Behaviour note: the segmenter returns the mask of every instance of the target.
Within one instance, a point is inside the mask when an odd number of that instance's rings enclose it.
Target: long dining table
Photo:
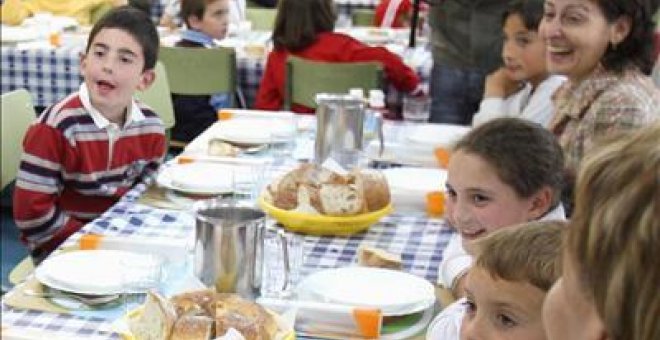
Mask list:
[[[1,44],[0,50],[1,81],[0,92],[4,93],[25,87],[32,95],[34,106],[45,107],[55,103],[71,93],[77,91],[82,80],[80,68],[80,56],[84,52],[86,32],[62,33],[60,46],[55,47],[43,40],[30,41],[11,44]],[[220,42],[221,45],[237,48],[237,85],[244,96],[248,107],[252,106],[265,70],[266,56],[270,43],[270,32],[260,31],[250,31],[234,37],[230,37]],[[360,39],[374,39],[368,33],[378,33],[376,42],[387,43],[385,46],[395,51],[416,71],[423,83],[428,83],[432,64],[431,56],[426,45],[421,45],[414,49],[405,49],[407,33],[394,30],[384,31],[392,38],[383,40],[382,32],[373,32],[359,28],[350,28],[343,31]],[[177,40],[177,34],[161,29],[163,44],[169,44]],[[244,53],[245,46],[261,46],[262,53]],[[389,92],[396,96],[394,88],[389,88]]]
[[[403,264],[402,270],[435,283],[443,251],[453,231],[442,218],[430,218],[423,212],[399,212],[395,210],[365,231],[348,236],[322,236],[302,235],[304,258],[300,272],[302,277],[323,269],[345,267],[355,263],[358,248],[367,244],[401,256]],[[140,201],[141,196],[154,184],[145,182],[138,184],[110,209],[69,238],[60,248],[64,249],[77,246],[84,235],[96,234],[117,239],[148,240],[149,244],[186,242],[193,238],[195,221],[194,213],[189,209],[176,209],[158,208]],[[1,305],[3,339],[43,339],[47,337],[51,339],[116,339],[121,337],[112,326],[114,319],[98,313],[72,312],[55,313],[36,309],[17,308],[8,304],[6,300],[14,294],[21,294],[21,286],[33,278],[28,276],[26,281],[17,285],[3,297]],[[293,157],[276,159],[266,154],[264,159],[269,159],[270,174],[280,174],[296,166],[300,162]],[[194,155],[196,146],[203,145],[221,121],[196,138],[189,148]],[[390,132],[404,129],[406,124],[388,121],[387,126]],[[310,136],[298,137],[298,145],[310,142]],[[398,165],[379,162],[377,167],[384,168]],[[315,118],[307,116],[299,119],[310,120]],[[177,161],[173,158],[169,164]],[[262,156],[248,156],[258,158]]]

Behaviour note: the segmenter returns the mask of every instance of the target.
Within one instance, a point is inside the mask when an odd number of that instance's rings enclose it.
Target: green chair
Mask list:
[[[235,98],[237,82],[236,67],[236,58],[234,49],[221,47],[217,48],[192,48],[160,46],[159,59],[165,67],[171,93],[185,95],[209,95],[217,93],[226,93],[230,94],[232,108],[235,102]]]
[[[178,148],[182,148],[187,144],[184,142],[173,140],[171,138],[171,130],[175,124],[175,117],[173,103],[167,73],[162,61],[158,61],[155,68],[156,78],[150,87],[143,91],[135,93],[137,98],[152,108],[160,117],[165,127],[169,145]]]
[[[352,25],[358,27],[374,27],[375,17],[375,11],[372,9],[354,9],[351,14],[352,20]]]
[[[2,94],[1,99],[1,109],[0,113],[1,123],[1,170],[0,189],[4,189],[7,185],[15,179],[23,149],[22,144],[23,139],[26,132],[31,123],[35,120],[36,116],[30,93],[24,89],[19,89],[14,91]]]
[[[266,8],[246,8],[246,19],[251,22],[252,26],[252,30],[263,31],[272,31],[274,27],[276,15],[277,14],[276,9]]]
[[[367,94],[369,90],[382,88],[383,73],[381,64],[377,62],[352,62],[348,63],[330,62],[318,62],[290,56],[287,61],[286,91],[284,104],[286,109],[290,110],[293,103],[316,108],[315,98],[317,93],[347,93],[352,88],[362,88]]]
[[[156,77],[153,83],[148,89],[136,93],[137,98],[152,108],[160,117],[167,131],[175,125],[175,118],[173,105],[167,73],[162,62],[158,61],[155,68]]]
[[[237,88],[236,59],[234,49],[221,47],[217,48],[193,48],[161,46],[159,52],[159,60],[164,66],[166,77],[169,87],[169,92],[182,95],[211,95],[217,93],[227,93],[230,98],[230,107],[234,107]],[[170,140],[169,145],[175,148],[185,148],[186,142]]]

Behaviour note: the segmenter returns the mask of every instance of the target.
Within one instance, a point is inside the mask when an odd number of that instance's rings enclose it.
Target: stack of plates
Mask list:
[[[231,193],[237,184],[254,184],[255,179],[251,178],[252,174],[248,168],[226,164],[207,162],[192,162],[194,163],[174,164],[164,168],[159,174],[157,178],[157,183],[162,187],[188,194],[210,196]]]
[[[435,301],[434,287],[430,282],[414,275],[399,271],[385,269],[364,267],[346,267],[320,271],[307,277],[297,286],[298,299],[303,300],[334,303],[354,306],[379,308],[385,317],[400,317],[421,314],[421,317],[412,317],[413,323],[404,327],[400,327],[397,332],[385,335],[382,339],[403,339],[415,335],[426,327],[431,318]]]
[[[116,250],[82,250],[69,252],[47,258],[35,271],[35,276],[39,282],[49,287],[74,294],[97,295],[106,295],[122,293],[125,287],[133,284],[132,280],[139,282],[142,276],[149,277],[152,273],[132,271],[130,276],[126,275],[128,268],[127,264],[137,267],[146,268],[160,272],[162,264],[158,261],[153,256],[126,251]]]
[[[414,211],[421,212],[426,211],[426,194],[433,191],[444,191],[447,176],[447,172],[443,169],[427,168],[401,167],[399,168],[391,168],[382,170],[383,175],[386,177],[392,197],[393,206],[397,212],[406,211]]]

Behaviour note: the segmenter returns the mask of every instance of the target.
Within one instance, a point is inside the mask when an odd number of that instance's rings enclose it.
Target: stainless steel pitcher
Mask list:
[[[345,155],[356,154],[363,150],[363,135],[365,116],[365,104],[363,100],[347,94],[335,94],[323,93],[317,95],[316,99],[317,105],[316,115],[317,123],[315,146],[315,162],[320,165],[329,157],[333,157],[341,165],[350,168],[352,164],[345,164],[352,161],[351,157],[342,160],[341,155]]]
[[[230,200],[214,199],[197,202],[194,207],[196,213],[194,271],[196,277],[204,284],[209,287],[214,287],[219,292],[236,293],[245,298],[250,299],[256,298],[262,283],[263,239],[265,224],[265,213],[250,207],[238,206]],[[288,262],[286,250],[282,248],[284,259]],[[284,275],[288,276],[288,266]]]

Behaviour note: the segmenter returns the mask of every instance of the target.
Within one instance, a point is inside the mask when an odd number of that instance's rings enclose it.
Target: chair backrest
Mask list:
[[[285,98],[285,109],[290,109],[293,103],[316,108],[315,98],[317,93],[347,93],[352,88],[361,88],[366,92],[372,89],[382,88],[382,65],[377,62],[352,62],[348,63],[312,61],[290,55],[287,61],[286,93]]]
[[[2,94],[1,99],[1,109],[0,113],[1,123],[1,165],[0,186],[3,190],[16,176],[21,156],[23,151],[22,142],[25,134],[30,124],[35,120],[36,116],[30,93],[24,89],[19,89],[14,91]]]
[[[218,93],[228,93],[231,99],[231,103],[233,107],[236,90],[236,59],[234,49],[221,47],[215,48],[193,48],[161,46],[159,53],[159,60],[165,65],[169,86],[172,93],[186,95],[207,95]]]
[[[144,91],[135,93],[137,98],[152,108],[160,117],[167,131],[175,125],[175,118],[173,105],[167,73],[162,62],[158,61],[155,68],[156,77],[152,85]]]
[[[252,30],[267,31],[273,31],[276,15],[276,9],[270,8],[246,8],[246,19],[251,22],[251,26]]]
[[[363,27],[374,27],[375,15],[375,11],[372,9],[354,9],[351,13],[352,26]]]

